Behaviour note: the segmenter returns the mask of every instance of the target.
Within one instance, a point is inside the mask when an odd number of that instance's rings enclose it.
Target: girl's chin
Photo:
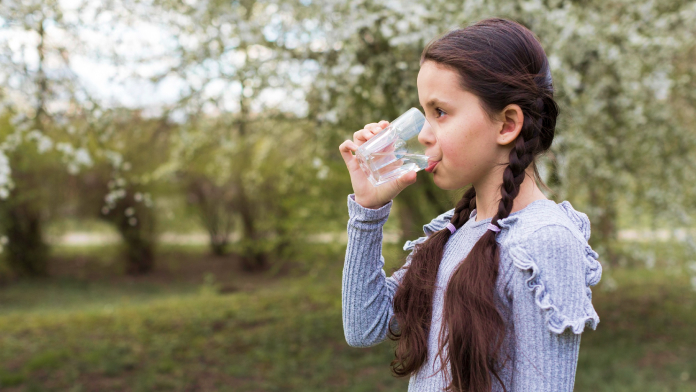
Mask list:
[[[446,182],[442,175],[437,172],[433,172],[433,181],[436,186],[441,189],[446,190],[447,190],[446,186],[447,186]]]
[[[447,181],[447,180],[442,173],[433,172],[433,181],[435,185],[439,188],[443,190],[457,190],[461,189],[461,186],[456,185],[458,184],[453,184]]]

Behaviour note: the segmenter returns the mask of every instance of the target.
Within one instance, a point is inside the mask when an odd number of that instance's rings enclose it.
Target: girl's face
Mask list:
[[[432,171],[435,184],[441,189],[454,190],[482,181],[499,162],[507,162],[507,154],[510,149],[500,145],[500,132],[504,125],[504,121],[492,121],[483,109],[477,96],[461,89],[459,75],[452,70],[432,61],[425,61],[422,65],[417,78],[419,100],[428,121],[418,137],[420,143],[426,146],[426,154],[439,161]]]

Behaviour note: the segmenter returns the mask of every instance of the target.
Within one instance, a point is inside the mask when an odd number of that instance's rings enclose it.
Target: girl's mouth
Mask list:
[[[426,167],[425,171],[430,172],[432,172],[437,164],[440,162],[438,161],[430,161],[427,168]]]

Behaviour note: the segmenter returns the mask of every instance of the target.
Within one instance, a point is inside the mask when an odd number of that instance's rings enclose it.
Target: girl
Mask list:
[[[348,241],[343,274],[343,322],[346,339],[351,346],[367,347],[389,338],[397,341],[392,369],[397,376],[410,376],[409,391],[572,391],[581,335],[586,324],[595,329],[599,319],[592,305],[589,286],[597,284],[602,274],[596,253],[589,247],[590,223],[586,215],[575,210],[567,200],[558,204],[546,198],[536,183],[541,183],[534,160],[552,145],[558,111],[546,54],[531,31],[512,21],[491,18],[447,34],[428,45],[423,52],[417,82],[419,99],[429,121],[418,137],[429,156],[437,156],[428,167],[436,186],[451,191],[472,184],[455,208],[440,215],[423,227],[426,236],[407,242],[403,250],[411,250],[404,267],[386,279],[381,252],[382,228],[388,217],[394,196],[417,179],[414,171],[377,188],[370,185],[352,152],[387,125],[387,121],[367,125],[339,147],[350,174],[354,193],[348,196]]]

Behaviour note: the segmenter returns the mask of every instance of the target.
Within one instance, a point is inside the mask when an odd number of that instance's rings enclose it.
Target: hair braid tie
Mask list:
[[[450,221],[446,227],[449,231],[451,236],[459,228],[463,226],[469,219],[470,214],[476,207],[476,193],[474,188],[470,187],[464,194],[457,204],[453,215]]]

